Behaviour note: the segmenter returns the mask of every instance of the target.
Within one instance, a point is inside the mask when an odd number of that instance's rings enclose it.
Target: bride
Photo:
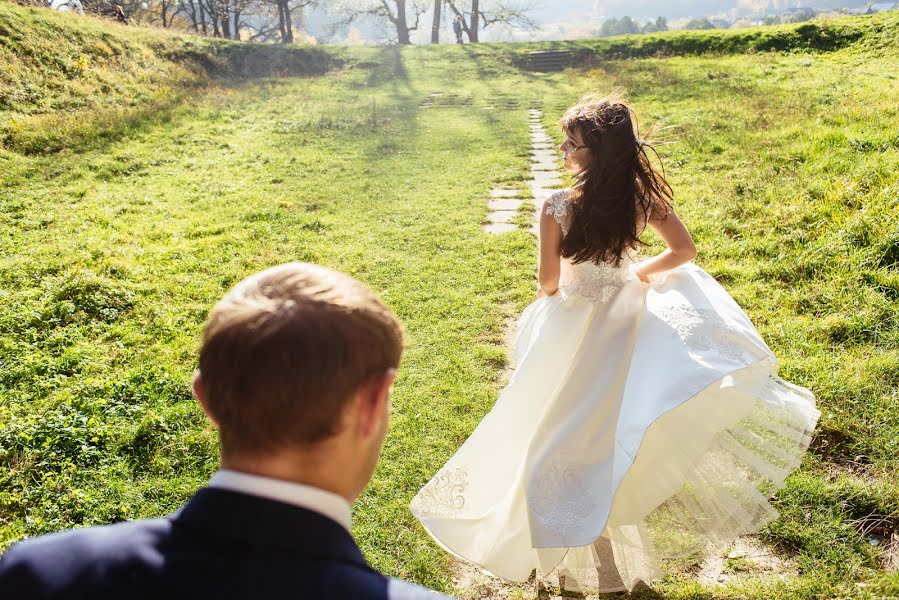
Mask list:
[[[525,310],[519,321],[515,348],[516,370],[492,410],[452,458],[414,497],[410,510],[445,549],[507,580],[526,581],[535,568],[547,573],[557,568],[562,588],[575,591],[588,586],[602,592],[624,590],[662,575],[664,566],[696,562],[704,552],[766,525],[777,514],[767,501],[799,464],[819,415],[812,394],[777,377],[777,361],[742,310],[713,278],[689,261],[697,254],[691,237],[671,206],[672,190],[647,157],[647,144],[637,136],[632,110],[619,99],[588,97],[567,111],[560,122],[567,138],[560,148],[577,184],[548,198],[541,215],[538,299]],[[669,246],[659,255],[639,262],[640,236],[648,226]]]

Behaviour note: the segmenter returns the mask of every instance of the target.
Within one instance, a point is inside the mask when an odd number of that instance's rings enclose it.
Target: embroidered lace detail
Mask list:
[[[744,334],[726,321],[714,310],[694,307],[686,304],[669,306],[659,311],[658,316],[674,330],[674,334],[680,338],[691,352],[714,352],[731,360],[743,362],[748,354],[743,344]]]
[[[465,506],[465,497],[464,493],[469,484],[468,474],[461,467],[450,470],[440,470],[421,491],[416,498],[415,510],[429,516],[459,516]]]
[[[598,505],[598,498],[588,491],[592,488],[584,478],[585,467],[575,461],[559,456],[554,456],[552,462],[542,465],[541,469],[530,477],[531,484],[528,490],[528,504],[534,518],[538,519],[544,526],[562,536],[580,534],[582,529],[595,512]]]
[[[543,212],[553,217],[562,228],[563,234],[567,234],[567,225],[565,217],[567,216],[569,207],[568,194],[568,190],[562,190],[553,194],[544,202]]]
[[[597,263],[587,262],[575,264],[563,259],[563,275],[560,281],[560,288],[564,293],[581,295],[602,303],[608,302],[628,280],[632,280],[635,276],[636,267],[634,261],[635,252],[624,257],[620,266],[615,266],[610,263]]]
[[[636,251],[630,251],[623,259],[621,265],[617,267],[609,263],[596,264],[591,262],[574,264],[562,258],[562,274],[560,280],[560,292],[564,295],[575,294],[587,297],[596,302],[605,303],[612,299],[624,284],[635,277],[635,269]],[[544,203],[543,212],[553,217],[561,226],[563,235],[567,235],[570,224],[569,190],[560,190],[549,197]]]

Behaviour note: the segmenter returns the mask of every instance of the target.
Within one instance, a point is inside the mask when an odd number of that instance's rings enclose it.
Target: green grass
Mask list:
[[[449,561],[408,514],[407,502],[489,411],[502,383],[504,322],[532,300],[536,247],[527,232],[495,237],[480,231],[491,186],[520,186],[528,170],[527,108],[542,107],[550,134],[561,111],[585,91],[625,89],[644,124],[660,124],[667,144],[659,147],[675,190],[678,210],[697,239],[700,265],[718,278],[745,309],[782,362],[784,377],[816,392],[823,415],[812,451],[774,503],[783,515],[761,534],[764,540],[799,562],[800,576],[782,581],[751,577],[721,588],[702,588],[687,574],[654,586],[664,597],[887,597],[899,595],[899,575],[887,573],[857,524],[873,513],[899,526],[899,323],[899,87],[895,16],[841,20],[833,28],[857,32],[831,51],[745,52],[596,61],[559,74],[534,74],[515,68],[527,45],[314,50],[320,76],[246,79],[260,59],[237,45],[123,28],[0,4],[0,23],[19,22],[19,50],[0,34],[0,66],[19,69],[19,79],[2,78],[0,113],[0,423],[0,544],[62,528],[161,515],[175,508],[217,468],[217,439],[188,393],[199,335],[207,310],[237,279],[287,259],[316,261],[351,273],[377,290],[407,325],[409,345],[395,390],[391,430],[373,483],[354,508],[354,533],[374,567],[434,587],[450,590]],[[29,64],[44,29],[81,33],[49,51],[74,54],[104,35],[152,54],[150,63],[112,62],[107,66],[122,86],[104,93],[101,74],[88,70],[77,86],[43,54]],[[300,74],[305,48],[258,51],[279,53]],[[419,106],[432,93],[443,93],[436,109]],[[27,84],[41,93],[29,101],[16,94]],[[198,47],[186,61],[180,49],[188,43]],[[121,114],[101,108],[134,103]],[[594,53],[597,40],[576,43]]]

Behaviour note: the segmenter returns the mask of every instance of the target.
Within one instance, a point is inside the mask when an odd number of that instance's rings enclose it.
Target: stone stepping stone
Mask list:
[[[559,157],[560,153],[554,149],[542,149],[532,150],[530,154],[533,160],[538,161],[544,161],[555,160]]]
[[[488,213],[487,220],[493,223],[511,223],[517,215],[517,210],[499,210]]]
[[[555,156],[550,157],[546,156],[534,157],[531,162],[532,168],[538,165],[552,165],[552,169],[559,169],[559,163]],[[546,170],[548,169],[541,168],[537,170]]]
[[[517,225],[509,223],[489,223],[482,228],[486,233],[497,234],[495,235],[511,232],[519,230],[518,229]]]
[[[528,112],[531,115],[542,115],[542,111],[541,111],[538,109],[529,109]]]
[[[540,205],[555,192],[560,190],[556,188],[543,188],[536,185],[532,190],[532,195],[534,196],[535,202]]]
[[[488,208],[493,211],[504,210],[513,210],[517,211],[524,201],[518,198],[501,198],[493,200],[488,203]]]
[[[494,198],[513,198],[517,197],[521,193],[517,190],[509,189],[502,189],[498,188],[491,191],[491,196]]]
[[[556,171],[532,171],[532,187],[535,185],[546,188],[561,185],[563,182]]]
[[[539,142],[535,143],[532,143],[532,150],[536,151],[543,150],[555,150],[556,146],[551,142]]]
[[[550,171],[557,172],[558,168],[557,164],[554,162],[533,162],[531,166],[531,171],[544,171],[542,172]]]

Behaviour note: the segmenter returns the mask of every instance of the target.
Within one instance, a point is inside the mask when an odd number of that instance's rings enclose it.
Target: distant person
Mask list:
[[[115,4],[115,19],[123,24],[128,24],[128,21],[123,9],[120,4]]]
[[[0,598],[30,600],[59,599],[235,599],[434,600],[447,597],[380,574],[368,565],[350,534],[351,504],[370,482],[387,430],[390,391],[403,349],[401,325],[391,311],[363,284],[341,273],[305,262],[277,266],[239,282],[212,310],[205,328],[193,387],[196,398],[220,433],[222,469],[178,511],[164,518],[82,529],[40,537],[15,545],[0,558]]]
[[[463,33],[464,29],[463,22],[461,15],[457,15],[453,23],[453,28],[455,35],[456,39],[456,43],[461,44],[463,43]]]

